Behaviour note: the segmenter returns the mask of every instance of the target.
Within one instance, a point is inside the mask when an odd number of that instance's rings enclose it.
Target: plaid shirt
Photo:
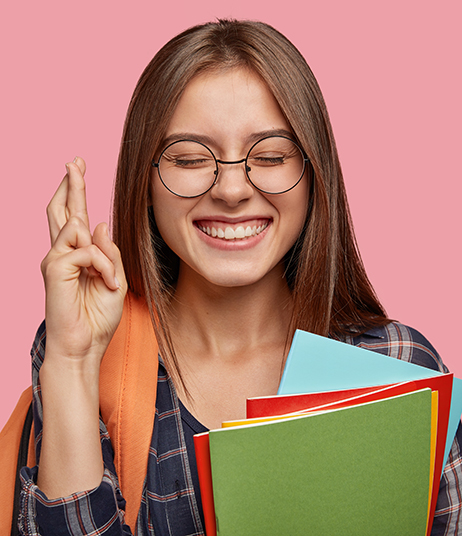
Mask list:
[[[139,536],[204,536],[200,499],[197,489],[197,479],[194,455],[191,441],[194,431],[190,426],[192,416],[185,417],[185,410],[178,399],[171,379],[161,362],[158,377],[156,412],[147,471],[135,534]],[[37,468],[23,468],[21,472],[22,487],[19,525],[21,534],[28,536],[40,535],[99,536],[130,535],[130,529],[124,522],[124,510],[125,502],[121,494],[114,468],[111,442],[104,423],[100,421],[101,442],[105,467],[102,483],[94,490],[78,493],[66,498],[49,501],[36,485]],[[397,323],[393,323],[383,327],[373,329],[362,335],[346,337],[345,342],[446,373],[447,371],[439,356],[426,339],[417,331]],[[460,425],[442,477],[432,535],[451,535],[462,534],[462,429]],[[45,329],[43,323],[38,331],[32,350],[34,397],[34,420],[35,424],[37,457],[40,453],[42,431],[42,408],[38,372],[43,361],[45,346]]]

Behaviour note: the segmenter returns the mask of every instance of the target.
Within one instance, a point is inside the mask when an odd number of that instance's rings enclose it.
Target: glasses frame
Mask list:
[[[291,138],[286,136],[277,135],[271,136],[271,135],[262,138],[255,142],[249,149],[245,158],[233,161],[225,161],[217,158],[211,149],[206,145],[199,141],[191,139],[183,139],[174,141],[165,147],[160,154],[157,163],[154,158],[150,164],[157,169],[160,180],[166,189],[177,197],[190,199],[200,197],[210,191],[217,182],[219,170],[219,164],[224,165],[232,165],[244,163],[245,172],[247,179],[256,190],[267,195],[280,195],[286,193],[294,188],[299,184],[303,177],[308,163],[312,163],[300,146],[300,145]],[[249,173],[251,169],[248,165],[248,159],[251,152],[258,143],[271,138],[282,138],[291,141],[299,150],[303,159],[303,167],[299,178],[294,185],[287,189],[279,192],[272,192],[266,191],[255,185],[250,177]],[[164,153],[173,145],[182,142],[193,142],[202,146],[209,151],[215,161],[215,170],[214,172],[215,178],[210,186],[203,192],[199,194],[188,196],[178,194],[168,187],[164,181],[160,172],[160,162]]]

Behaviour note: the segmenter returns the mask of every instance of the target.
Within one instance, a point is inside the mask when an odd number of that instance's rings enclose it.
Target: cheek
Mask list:
[[[173,195],[165,188],[156,174],[153,178],[151,185],[151,200],[154,212],[154,214],[159,225],[161,220],[175,220],[175,214],[181,206],[178,207],[180,199]]]
[[[191,209],[194,205],[195,201],[180,198],[170,193],[160,182],[155,182],[151,190],[152,206],[155,220],[159,233],[165,242],[175,253],[179,254],[187,246],[192,228],[188,215]]]
[[[280,209],[281,218],[284,218],[290,228],[289,234],[293,239],[295,241],[302,230],[307,216],[308,208],[308,186],[304,183],[302,183],[293,190],[283,195],[287,196],[284,200],[284,205]]]

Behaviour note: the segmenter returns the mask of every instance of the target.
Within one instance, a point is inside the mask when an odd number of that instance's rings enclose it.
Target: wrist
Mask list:
[[[68,400],[75,394],[83,404],[85,400],[99,406],[99,376],[101,359],[90,359],[84,360],[76,359],[46,351],[44,361],[40,369],[39,374],[42,396],[50,396],[50,392],[55,397],[61,397]]]
[[[61,344],[57,343],[47,334],[46,346],[44,360],[42,368],[46,365],[46,369],[52,369],[64,374],[82,375],[92,377],[96,374],[99,374],[99,370],[106,348],[98,345],[83,350],[81,349],[77,350],[70,347],[63,348]]]

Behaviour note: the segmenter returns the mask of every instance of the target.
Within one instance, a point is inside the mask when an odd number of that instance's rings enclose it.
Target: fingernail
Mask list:
[[[67,173],[69,174],[69,167],[67,162],[65,165]]]
[[[116,283],[117,288],[120,288],[120,284],[117,278],[118,277],[114,277],[115,285]]]
[[[73,163],[76,163],[78,157],[76,156],[73,161]]]

